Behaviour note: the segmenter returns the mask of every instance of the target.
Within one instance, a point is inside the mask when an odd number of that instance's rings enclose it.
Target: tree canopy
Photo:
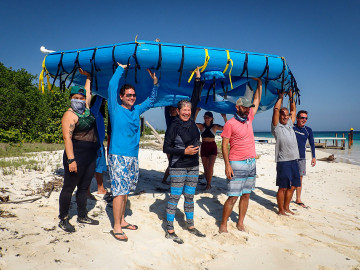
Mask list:
[[[47,91],[43,94],[37,87],[35,83],[37,76],[30,74],[24,69],[15,70],[6,67],[0,61],[0,142],[37,142],[58,143],[62,142],[61,119],[63,114],[69,106],[69,91],[62,92],[55,86],[53,92]]]

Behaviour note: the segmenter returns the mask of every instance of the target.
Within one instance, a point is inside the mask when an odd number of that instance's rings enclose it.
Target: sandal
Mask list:
[[[119,238],[115,236],[126,236],[126,234],[124,233],[116,233],[112,230],[111,229],[110,233],[116,240],[126,242],[128,241],[128,238]]]
[[[133,225],[129,223],[128,225],[120,227],[123,229],[136,230],[138,229],[138,226],[137,225]],[[131,228],[132,227],[134,228]]]
[[[305,204],[301,202],[302,203],[294,202],[296,204],[306,209],[310,208],[309,207],[305,205]]]

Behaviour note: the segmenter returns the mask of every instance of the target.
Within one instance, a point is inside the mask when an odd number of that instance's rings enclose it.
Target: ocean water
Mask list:
[[[324,132],[324,131],[319,132],[314,130],[314,139],[321,137],[335,137],[335,133],[337,133],[338,137],[342,137],[343,132],[345,135],[346,141],[346,145],[345,150],[331,149],[325,149],[319,148],[319,150],[327,152],[330,154],[334,154],[337,163],[338,162],[350,163],[353,164],[360,165],[360,131],[354,131],[353,144],[351,148],[352,149],[348,149],[348,135],[349,131],[328,131]],[[255,137],[260,137],[273,138],[271,132],[254,132]],[[332,144],[332,140],[331,143],[328,139],[328,144]]]

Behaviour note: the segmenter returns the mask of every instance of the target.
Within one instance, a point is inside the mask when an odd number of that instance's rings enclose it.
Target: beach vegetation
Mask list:
[[[69,90],[61,91],[55,86],[52,92],[46,89],[44,93],[40,92],[36,83],[37,76],[30,74],[24,69],[15,70],[5,67],[0,61],[0,142],[9,143],[39,142],[56,143],[62,143],[61,119],[69,104]]]
[[[63,144],[47,143],[0,143],[0,158],[11,157],[16,157],[23,156],[27,153],[37,152],[48,151],[56,151],[65,149]]]

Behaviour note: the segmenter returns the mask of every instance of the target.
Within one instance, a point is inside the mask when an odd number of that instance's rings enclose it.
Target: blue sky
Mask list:
[[[7,66],[15,69],[24,68],[32,74],[40,74],[43,55],[38,49],[44,44],[48,49],[57,50],[75,49],[131,41],[138,35],[141,40],[153,40],[158,37],[164,42],[198,45],[280,55],[285,57],[298,82],[301,93],[301,105],[297,108],[310,111],[308,125],[315,130],[348,130],[352,127],[356,130],[360,130],[360,106],[359,102],[360,94],[358,79],[360,68],[360,0],[342,1],[238,1],[215,1],[211,0],[189,1],[109,1],[48,1],[2,0],[0,4],[0,61]],[[271,110],[257,115],[254,124],[254,131],[270,131]],[[162,108],[148,111],[145,116],[158,128],[165,128]],[[216,116],[215,121],[222,123],[221,116]]]

